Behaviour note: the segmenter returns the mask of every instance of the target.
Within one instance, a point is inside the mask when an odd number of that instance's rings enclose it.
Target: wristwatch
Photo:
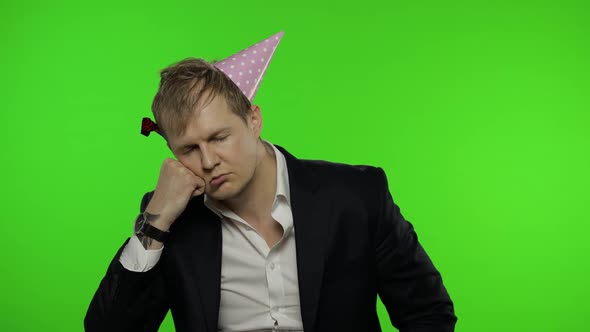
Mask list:
[[[147,219],[145,213],[141,213],[136,219],[134,227],[135,234],[142,234],[160,242],[164,243],[168,238],[171,232],[167,231],[163,231],[151,225]]]

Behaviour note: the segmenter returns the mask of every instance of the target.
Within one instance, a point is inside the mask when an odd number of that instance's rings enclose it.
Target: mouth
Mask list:
[[[210,185],[215,187],[216,186],[220,185],[221,183],[225,181],[227,174],[222,174],[222,175],[215,177],[210,180]]]

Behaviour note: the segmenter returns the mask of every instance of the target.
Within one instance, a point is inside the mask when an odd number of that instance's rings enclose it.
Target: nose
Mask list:
[[[201,163],[203,168],[206,169],[212,169],[216,165],[218,161],[217,159],[217,155],[207,147],[203,146],[201,149]]]

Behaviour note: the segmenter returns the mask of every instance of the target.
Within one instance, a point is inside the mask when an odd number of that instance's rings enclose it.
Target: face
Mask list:
[[[179,137],[173,136],[169,137],[168,144],[178,161],[198,176],[204,179],[206,184],[205,193],[209,196],[220,201],[238,196],[246,189],[253,177],[256,167],[259,163],[261,144],[259,140],[262,121],[259,107],[253,105],[248,115],[247,123],[230,109],[223,96],[216,96],[208,105],[192,115],[183,135]],[[211,180],[215,177],[225,174],[225,181],[219,184],[212,184]]]

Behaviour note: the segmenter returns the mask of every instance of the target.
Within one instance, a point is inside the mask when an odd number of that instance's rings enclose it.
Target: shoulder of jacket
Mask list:
[[[321,160],[300,160],[308,170],[314,173],[324,186],[336,185],[337,187],[343,186],[356,189],[365,189],[370,190],[381,184],[383,180],[386,180],[384,171],[381,167],[363,164],[350,164]]]

